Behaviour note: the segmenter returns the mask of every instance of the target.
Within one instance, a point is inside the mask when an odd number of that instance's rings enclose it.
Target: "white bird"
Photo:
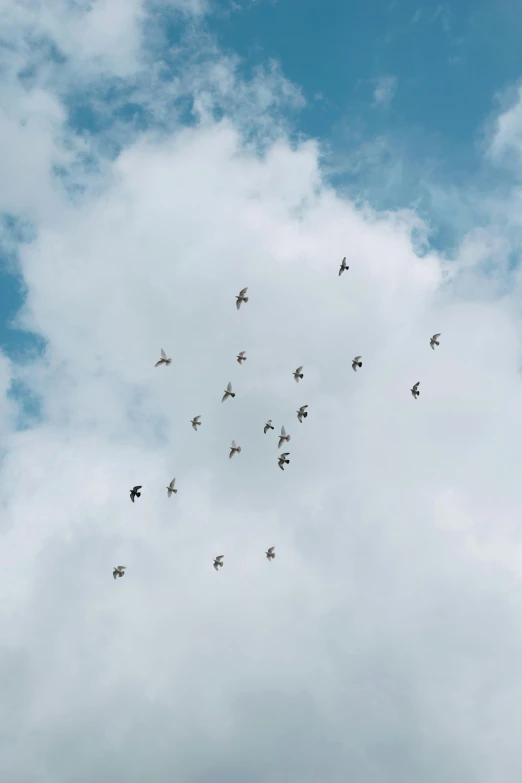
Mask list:
[[[191,422],[193,428],[197,433],[197,427],[201,425],[201,423],[199,420],[201,417],[201,415],[197,415],[199,416],[195,416],[193,420]]]
[[[410,391],[411,391],[412,395],[416,400],[420,394],[419,390],[418,392],[418,387],[420,383],[421,382],[417,382],[412,388]]]
[[[236,357],[239,364],[242,365],[242,361],[243,362],[248,359],[247,358],[245,354],[246,354],[246,351],[242,351]]]
[[[344,257],[341,264],[339,271],[339,276],[341,276],[341,275],[344,271],[349,269],[349,267],[350,266],[346,265],[346,257]]]
[[[230,397],[234,398],[236,394],[232,392],[232,386],[231,382],[229,382],[223,396],[222,401],[223,402]]]
[[[303,368],[303,366],[299,366],[293,374],[296,381],[297,382],[304,377],[302,372]]]
[[[290,460],[286,459],[289,455],[289,453],[284,453],[279,456],[278,461],[279,466],[283,471],[284,469],[284,464],[289,464]]]
[[[269,429],[273,430],[274,428],[272,425],[272,420],[268,420],[265,425],[264,428],[264,434],[266,434]]]
[[[308,405],[304,405],[300,407],[300,408],[297,412],[297,417],[300,423],[302,423],[302,419],[307,417],[308,413],[305,409],[309,406]]]
[[[231,446],[231,450],[229,456],[229,460],[233,457],[235,453],[241,453],[241,447],[236,445],[235,439],[234,441],[233,439]]]
[[[126,567],[124,566],[115,566],[113,572],[113,576],[115,580],[118,577],[122,577],[125,575],[125,571]]]
[[[166,488],[168,493],[168,497],[170,498],[172,494],[173,493],[177,493],[178,490],[174,488],[176,479],[174,478]]]
[[[439,342],[438,339],[441,335],[441,333],[433,335],[430,339],[430,345],[433,351],[434,349],[435,351],[435,346],[439,346]]]
[[[213,564],[216,571],[218,571],[219,567],[223,567],[223,562],[222,562],[224,555],[220,555],[214,559],[214,563]]]
[[[291,440],[291,436],[286,434],[286,431],[284,426],[281,427],[281,432],[279,438],[278,450],[279,449],[280,449],[284,442],[288,442]]]
[[[240,309],[242,302],[248,303],[248,299],[245,295],[247,291],[247,286],[240,291],[240,292],[238,296],[236,296],[236,306],[238,310]]]
[[[266,556],[269,561],[275,558],[275,556],[276,556],[274,551],[275,547],[270,547],[265,554],[266,554]]]
[[[171,363],[172,359],[167,357],[163,349],[161,349],[161,357],[159,361],[155,364],[155,368],[163,364],[167,366]]]
[[[357,356],[353,359],[352,364],[352,369],[356,372],[358,367],[362,367],[361,356]]]

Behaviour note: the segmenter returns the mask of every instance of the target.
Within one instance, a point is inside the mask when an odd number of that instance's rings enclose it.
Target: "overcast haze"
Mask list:
[[[232,4],[190,1],[2,2],[0,194],[4,308],[0,362],[0,629],[0,779],[6,783],[173,783],[518,783],[522,775],[522,539],[521,278],[522,93],[515,74],[490,94],[473,130],[474,170],[448,177],[449,160],[422,166],[420,146],[405,155],[395,136],[365,125],[366,138],[338,140],[343,117],[328,136],[309,131],[317,87],[293,82],[272,53],[271,27],[284,23],[285,1]],[[349,74],[359,112],[392,114],[403,88],[389,61],[378,70]],[[258,14],[257,62],[245,63],[217,30],[243,15]],[[283,424],[290,435],[290,464],[278,470],[277,434]],[[249,301],[236,311],[235,296],[247,285]],[[130,504],[129,489],[142,483],[142,497]],[[173,364],[155,369],[163,347]],[[113,581],[112,568],[126,564],[125,578]],[[295,411],[306,403],[310,415],[300,424]],[[220,403],[229,380],[237,397]],[[178,493],[168,499],[166,486],[175,475]],[[291,374],[301,364],[305,378],[297,385]],[[440,331],[440,346],[432,352],[428,340]],[[224,553],[224,566],[217,574],[211,563]],[[229,461],[231,439],[243,449]],[[364,364],[355,374],[350,364],[357,354]],[[198,414],[203,422],[196,434],[189,423]],[[419,380],[420,398],[414,401],[409,390]],[[272,419],[276,431],[263,434],[265,420]],[[351,269],[337,276],[344,255]],[[275,545],[273,563],[263,554]]]

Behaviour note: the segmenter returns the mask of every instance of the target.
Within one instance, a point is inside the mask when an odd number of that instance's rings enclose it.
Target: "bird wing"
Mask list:
[[[235,440],[232,440],[231,448],[235,449],[237,448]]]
[[[247,351],[242,351],[238,354],[240,357],[244,357],[246,352]]]
[[[286,437],[286,431],[284,425],[281,428],[281,437]]]
[[[175,485],[175,480],[177,479],[173,478],[169,485],[170,488],[173,489]]]
[[[275,548],[275,547],[271,546],[273,547],[271,547],[267,550],[268,554],[272,554]]]
[[[359,362],[361,358],[361,356],[356,356],[353,361],[354,362]]]
[[[225,399],[229,396],[227,392],[225,392],[222,398],[222,402],[226,400]]]
[[[117,572],[115,569],[113,572],[113,578],[116,579],[117,577]]]
[[[285,458],[290,454],[288,453],[282,453],[280,457],[281,459]]]
[[[216,560],[213,564],[214,567],[216,571],[219,570],[219,564]]]
[[[303,412],[308,406],[309,405],[304,405],[300,407],[300,412]]]
[[[224,558],[224,555],[220,555],[215,558],[216,561],[219,562]]]
[[[161,351],[160,352],[163,359],[167,359],[168,358],[164,350],[165,349],[161,349]]]
[[[136,486],[133,488],[133,492],[135,492],[142,488],[141,484],[140,486]]]
[[[232,385],[230,381],[227,386],[227,391],[230,392],[232,391]]]
[[[240,292],[239,296],[243,297],[246,293],[248,289],[245,286]]]
[[[241,306],[241,299],[237,298],[236,301],[236,308],[239,310]]]
[[[195,416],[193,420],[194,422],[198,422],[201,417],[201,415],[197,415],[199,416]]]
[[[432,340],[437,340],[441,335],[441,333],[433,335]]]
[[[155,365],[155,367],[157,367],[163,364],[164,363],[165,363],[163,359],[160,359]]]
[[[295,372],[297,374],[301,373],[303,369],[303,366],[301,366],[297,368]]]
[[[127,568],[124,566],[118,566],[118,570],[123,571]]]

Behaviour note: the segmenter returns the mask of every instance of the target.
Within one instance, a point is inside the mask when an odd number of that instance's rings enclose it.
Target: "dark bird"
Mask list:
[[[130,491],[130,497],[133,503],[134,503],[135,497],[141,497],[141,493],[138,491],[143,487],[141,486],[136,486],[131,490]]]
[[[341,276],[341,275],[344,271],[349,269],[349,267],[350,266],[346,265],[346,257],[344,257],[341,264],[339,271],[339,276]]]

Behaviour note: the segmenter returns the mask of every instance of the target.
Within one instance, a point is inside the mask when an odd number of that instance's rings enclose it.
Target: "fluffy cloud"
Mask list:
[[[23,366],[0,364],[0,391],[4,400],[12,376],[25,381],[42,398],[42,420],[23,432],[12,428],[12,407],[6,407],[0,486],[3,542],[0,550],[2,722],[1,779],[16,783],[142,781],[146,775],[159,781],[341,782],[349,776],[366,783],[519,781],[519,705],[522,694],[521,553],[518,519],[520,504],[520,324],[515,295],[487,298],[476,284],[477,259],[499,250],[475,232],[451,262],[425,247],[426,227],[413,211],[377,212],[344,199],[324,182],[317,143],[291,141],[272,111],[299,99],[275,69],[246,84],[224,59],[183,87],[200,97],[200,123],[132,136],[119,156],[96,170],[72,168],[86,190],[73,202],[51,172],[57,156],[70,167],[82,145],[67,130],[64,104],[46,90],[28,116],[54,117],[54,124],[33,122],[26,187],[1,194],[6,212],[32,212],[38,235],[20,247],[20,268],[29,294],[19,322],[47,340],[45,355]],[[278,470],[276,437],[261,430],[268,417],[291,434],[289,467]],[[237,313],[233,296],[248,285],[250,301]],[[161,346],[174,358],[170,368],[154,368]],[[127,490],[136,482],[144,486],[142,499],[131,505]],[[127,565],[126,578],[114,582],[110,571],[117,562]],[[238,397],[221,404],[222,390],[231,379]],[[168,500],[165,486],[175,474],[180,493]],[[241,455],[227,459],[232,437],[243,447]],[[336,266],[346,254],[351,268],[339,279]],[[211,560],[223,552],[226,566],[216,575]],[[442,331],[441,348],[430,351],[429,336]],[[308,403],[308,420],[299,425],[295,410]],[[305,377],[297,386],[290,373],[302,363]],[[269,564],[262,553],[273,544],[278,557]],[[353,374],[350,359],[363,356],[363,369]],[[419,379],[421,396],[414,402],[408,390]],[[195,414],[203,415],[198,434],[189,425]],[[239,350],[248,351],[244,367],[234,361]],[[212,111],[220,103],[227,111],[219,121]],[[3,148],[0,166],[13,165]]]
[[[375,106],[381,106],[385,108],[388,108],[395,94],[397,87],[397,79],[393,76],[387,75],[375,80],[375,84],[373,96]]]

